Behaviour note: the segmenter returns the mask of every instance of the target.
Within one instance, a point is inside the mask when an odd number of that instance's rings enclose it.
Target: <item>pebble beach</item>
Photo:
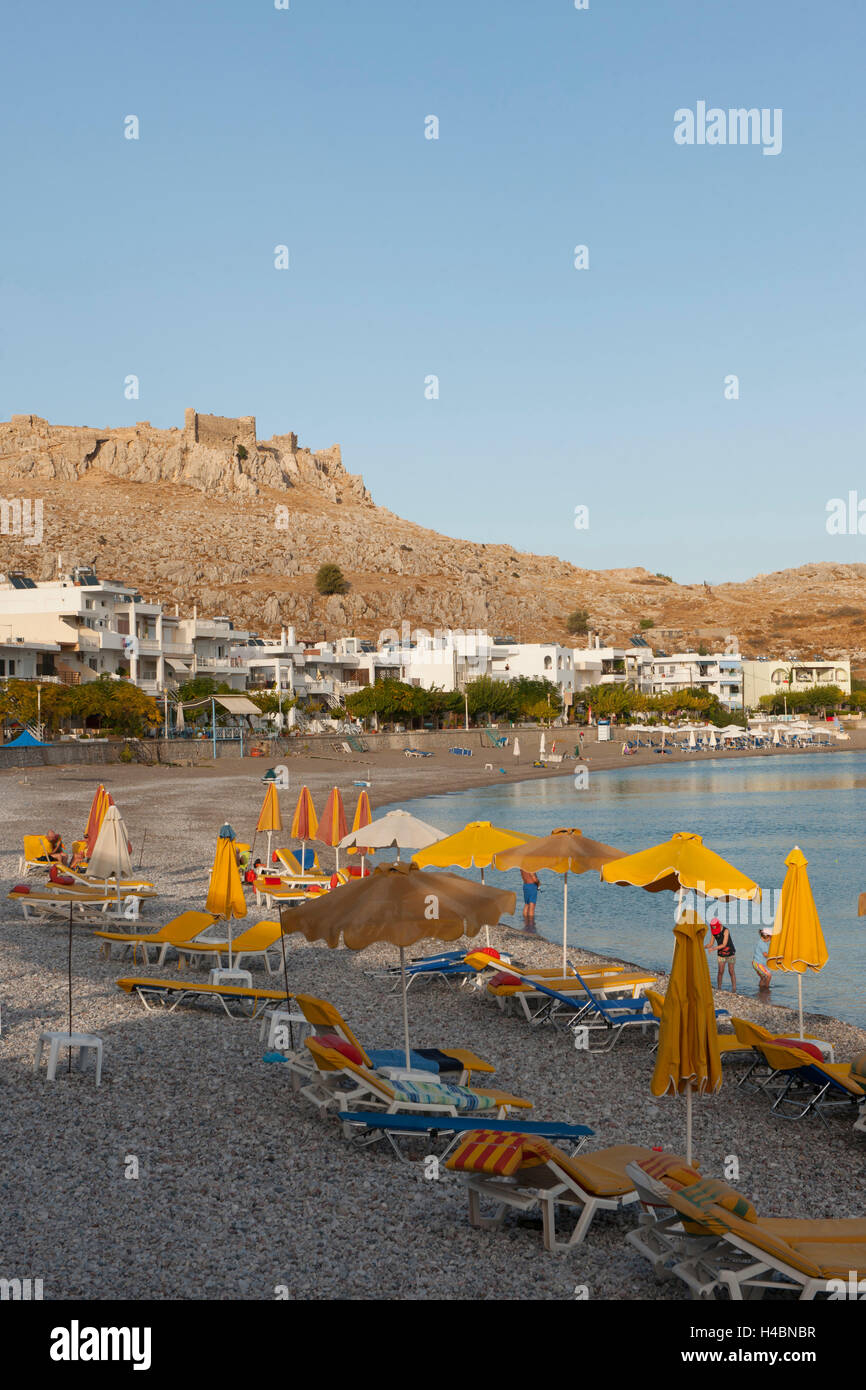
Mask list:
[[[27,924],[4,893],[0,915],[0,1086],[0,1276],[42,1279],[46,1300],[482,1299],[571,1300],[581,1288],[590,1299],[681,1300],[688,1292],[676,1281],[659,1282],[624,1238],[637,1219],[631,1212],[598,1215],[585,1242],[561,1257],[544,1253],[539,1220],[512,1218],[496,1233],[470,1229],[463,1181],[444,1170],[429,1180],[421,1162],[400,1162],[385,1143],[358,1151],[336,1123],[294,1094],[286,1065],[264,1063],[258,1022],[231,1021],[216,1007],[147,1012],[115,984],[125,974],[178,975],[172,955],[162,969],[101,957],[90,926],[73,927],[73,1030],[101,1034],[105,1051],[103,1079],[62,1066],[52,1084],[32,1069],[38,1033],[67,1024],[67,926]],[[4,772],[2,879],[15,884],[21,833],[59,828],[67,844],[81,833],[100,773],[117,801],[133,843],[133,861],[157,886],[159,898],[143,907],[141,929],[155,929],[185,909],[203,907],[217,829],[226,820],[249,839],[262,799],[261,771],[247,759],[200,767],[27,768]],[[483,993],[436,980],[413,986],[408,999],[413,1046],[466,1046],[495,1065],[491,1084],[533,1101],[532,1117],[591,1125],[587,1151],[625,1143],[683,1149],[684,1101],[651,1097],[652,1042],[635,1031],[604,1056],[577,1052],[566,1033],[503,1014]],[[720,1176],[734,1158],[740,1174],[732,1184],[752,1199],[761,1216],[863,1216],[866,1135],[854,1132],[849,1114],[797,1121],[772,1116],[765,1096],[736,1086],[739,1064],[726,1061],[723,1091],[695,1104],[695,1156],[706,1174]],[[331,1000],[367,1046],[396,1047],[402,1040],[401,995],[377,972],[397,962],[396,949],[331,950],[287,936],[289,989]],[[384,804],[454,784],[452,767],[422,768],[394,756],[376,763],[371,791],[375,815]],[[491,944],[529,966],[558,964],[558,947],[507,925],[491,929]],[[336,782],[350,806],[359,767],[322,759],[296,768],[317,799]],[[754,997],[717,992],[717,1005],[783,1033],[796,1022],[790,1011]],[[837,1062],[866,1050],[866,1031],[826,1016],[806,1014],[806,1029],[834,1044]],[[254,982],[279,989],[281,981],[253,962]],[[581,965],[612,959],[577,949],[569,953]],[[276,914],[257,908],[251,894],[246,924]]]

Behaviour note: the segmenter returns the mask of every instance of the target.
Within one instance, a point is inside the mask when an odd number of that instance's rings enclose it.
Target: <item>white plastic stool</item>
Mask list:
[[[263,1014],[260,1030],[260,1041],[267,1037],[266,1046],[268,1050],[274,1049],[276,1039],[280,1029],[295,1031],[298,1046],[303,1042],[304,1038],[310,1034],[312,1030],[311,1026],[302,1013],[278,1007],[266,1009]]]
[[[252,973],[244,970],[221,968],[215,968],[210,971],[209,984],[234,987],[253,988]]]
[[[93,1052],[95,1056],[96,1082],[97,1086],[101,1084],[101,1078],[103,1054],[103,1041],[99,1036],[93,1035],[46,1030],[41,1033],[37,1044],[34,1070],[39,1072],[44,1045],[47,1041],[50,1045],[47,1072],[47,1080],[55,1080],[59,1053],[62,1048],[77,1049],[76,1065],[78,1070],[83,1070],[88,1053]]]

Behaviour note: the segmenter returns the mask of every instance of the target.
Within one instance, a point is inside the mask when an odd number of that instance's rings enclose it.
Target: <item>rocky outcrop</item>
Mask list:
[[[333,501],[348,499],[361,504],[373,504],[361,478],[344,471],[339,446],[316,452],[298,446],[296,435],[285,435],[258,442],[242,420],[223,422],[239,428],[198,432],[197,422],[223,418],[202,416],[187,411],[188,423],[183,429],[156,430],[147,421],[128,428],[99,430],[86,427],[53,426],[36,415],[19,415],[0,425],[0,468],[6,478],[43,482],[75,482],[97,473],[137,483],[163,482],[195,489],[211,497],[230,496],[258,497],[264,491],[283,491],[301,485],[316,489]]]
[[[583,570],[555,557],[520,553],[512,547],[444,537],[374,505],[361,479],[345,472],[338,447],[314,452],[300,447],[293,433],[258,442],[252,417],[231,419],[188,412],[183,429],[156,430],[149,424],[106,430],[52,426],[35,416],[17,416],[0,426],[0,476],[5,497],[43,498],[44,543],[28,547],[12,534],[0,535],[0,570],[19,569],[35,578],[51,578],[61,553],[64,565],[94,564],[99,574],[136,583],[143,594],[189,612],[232,614],[237,624],[265,634],[292,623],[303,637],[319,639],[347,632],[373,638],[387,628],[486,628],[493,634],[572,643],[565,624],[575,608],[588,610],[592,627],[610,642],[628,642],[646,619],[655,625],[643,633],[656,648],[670,651],[703,643],[711,650],[733,633],[747,655],[801,656],[845,654],[866,659],[866,565],[813,564],[737,584],[681,585],[639,568],[602,571]],[[345,595],[324,598],[315,591],[314,575],[324,560],[339,563],[351,587]]]

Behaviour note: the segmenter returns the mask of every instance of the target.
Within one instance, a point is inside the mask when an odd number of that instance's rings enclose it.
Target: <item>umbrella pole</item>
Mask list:
[[[562,963],[562,976],[565,980],[567,972],[567,962],[566,958],[567,948],[567,900],[568,870],[565,871],[564,878],[563,911]]]
[[[490,947],[490,932],[489,925],[485,925],[486,941],[486,945]],[[480,867],[480,876],[482,885],[486,884],[485,883],[484,867]]]
[[[144,848],[145,842],[146,844],[147,827],[145,827],[141,848],[138,868],[141,868],[143,858]]]
[[[72,1028],[72,936],[73,914],[73,905],[70,900],[69,913],[68,955],[68,1035],[71,1040]],[[71,1073],[72,1059],[72,1050],[71,1042],[68,1051],[68,1073]]]
[[[287,972],[287,963],[285,943],[285,936],[283,918],[283,905],[280,906],[280,931],[285,990],[286,992],[286,1008],[288,1013],[291,1014],[291,1008]],[[293,1030],[291,1022],[289,1023],[290,1037],[290,1047],[294,1051]]]
[[[687,1141],[686,1160],[688,1165],[692,1165],[692,1122],[693,1118],[692,1111],[693,1104],[692,1097],[692,1084],[690,1080],[686,1086],[686,1111],[687,1133]]]
[[[269,829],[267,833],[268,838],[267,849],[267,864],[269,871],[272,863],[271,854],[271,849],[272,833]]]
[[[798,971],[798,1001],[799,1023],[799,1036],[801,1040],[804,1039],[803,1022],[802,982],[802,973]]]
[[[405,970],[405,956],[404,949],[401,945],[400,950],[401,980],[402,984],[402,998],[405,1052],[406,1069],[411,1071],[409,1036],[407,990],[407,984]]]

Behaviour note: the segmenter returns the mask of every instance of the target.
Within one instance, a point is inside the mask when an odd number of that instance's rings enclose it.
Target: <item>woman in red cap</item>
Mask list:
[[[729,929],[721,923],[718,918],[713,918],[710,923],[710,929],[713,939],[713,944],[707,946],[706,950],[717,952],[718,962],[718,969],[717,988],[722,989],[723,981],[726,965],[729,972],[732,991],[736,992],[735,960],[736,954],[734,943]]]

